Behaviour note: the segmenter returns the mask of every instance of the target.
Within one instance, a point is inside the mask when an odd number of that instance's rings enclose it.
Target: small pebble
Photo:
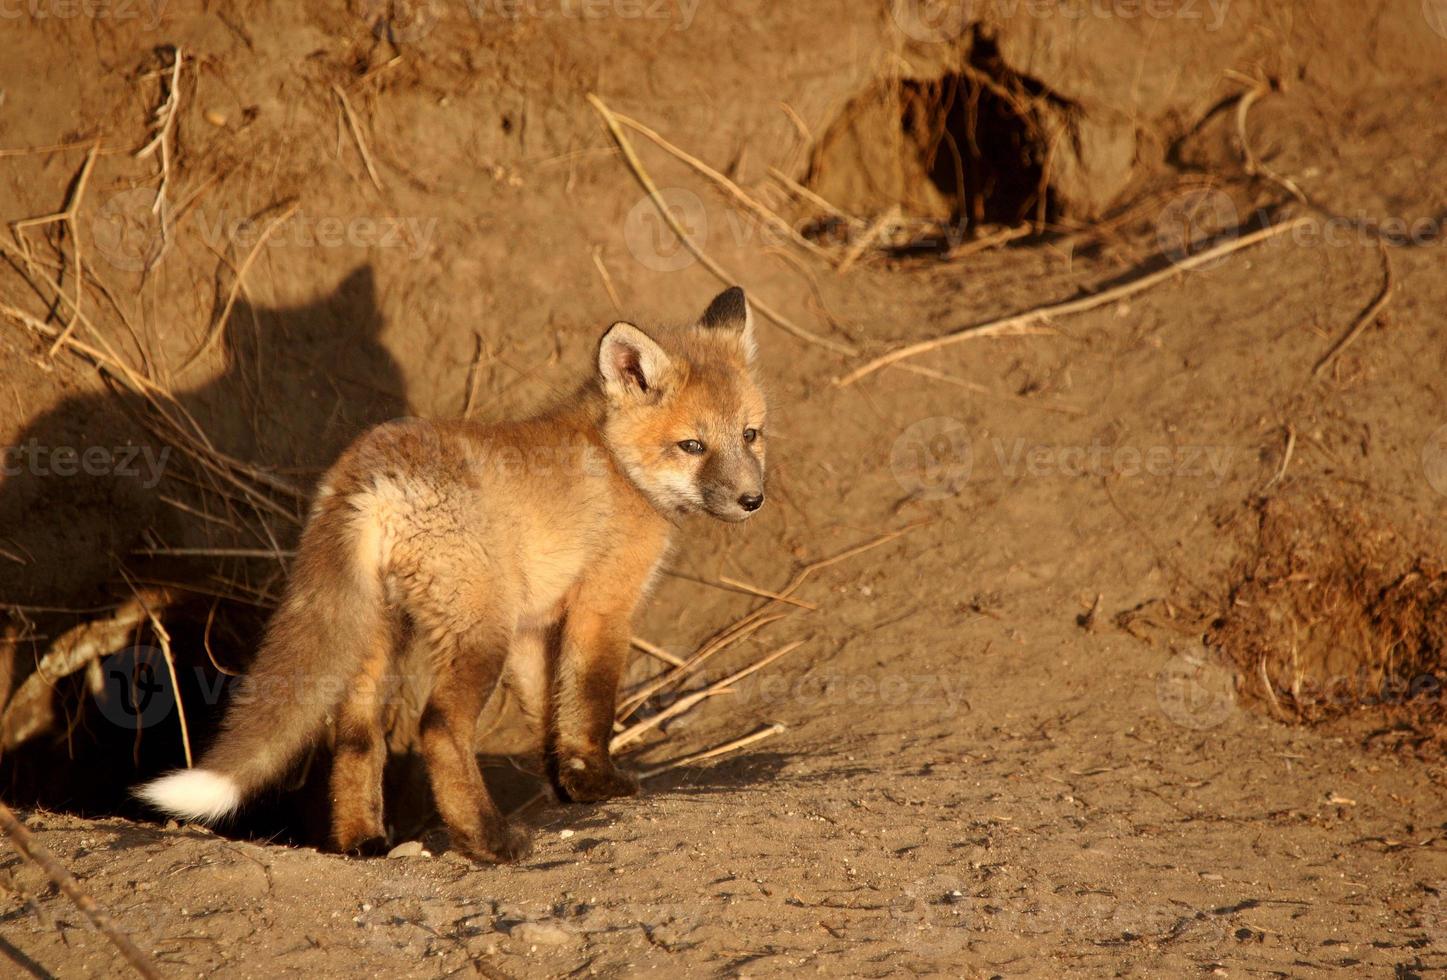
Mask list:
[[[524,921],[512,926],[508,932],[509,938],[533,946],[561,946],[576,942],[579,937],[577,933],[555,922],[546,922]]]
[[[388,852],[388,858],[400,858],[431,857],[431,853],[425,849],[421,841],[414,840],[400,843]]]

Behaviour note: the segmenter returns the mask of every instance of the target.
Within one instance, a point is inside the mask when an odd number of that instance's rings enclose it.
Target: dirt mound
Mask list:
[[[1447,573],[1438,562],[1423,556],[1400,531],[1363,511],[1322,496],[1296,495],[1269,498],[1258,504],[1255,548],[1234,572],[1225,613],[1212,624],[1207,641],[1240,669],[1240,690],[1264,702],[1275,714],[1310,723],[1368,706],[1408,709],[1420,718],[1440,725],[1444,712],[1441,681],[1447,637]]]

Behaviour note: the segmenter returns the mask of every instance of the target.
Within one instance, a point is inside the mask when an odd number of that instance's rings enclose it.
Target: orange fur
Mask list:
[[[722,293],[693,326],[648,334],[629,324],[615,324],[599,343],[599,375],[562,404],[532,419],[489,425],[465,421],[398,421],[375,428],[348,449],[323,479],[287,592],[217,740],[201,761],[204,778],[165,777],[140,791],[159,807],[185,815],[214,816],[277,778],[335,719],[337,748],[332,777],[332,845],[349,852],[382,843],[383,711],[405,633],[426,644],[435,678],[419,732],[434,796],[458,848],[481,861],[511,860],[526,852],[526,838],[501,816],[482,783],[472,746],[477,717],[505,672],[527,680],[516,687],[549,695],[549,703],[531,709],[548,721],[548,753],[557,787],[570,800],[588,801],[637,792],[637,781],[614,765],[608,750],[619,679],[626,667],[633,615],[666,552],[674,515],[700,510],[727,521],[744,520],[762,503],[764,400],[752,375],[752,318],[740,289]],[[547,663],[517,662],[541,652]]]

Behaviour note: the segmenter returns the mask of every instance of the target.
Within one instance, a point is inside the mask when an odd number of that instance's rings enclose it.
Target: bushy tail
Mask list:
[[[194,769],[174,771],[136,789],[136,795],[158,809],[178,817],[209,822],[229,815],[250,797],[283,774],[320,733],[328,714],[355,680],[366,653],[385,640],[386,616],[379,566],[378,540],[374,521],[342,498],[332,497],[324,501],[306,528],[285,598],[271,620],[255,660],[234,691],[218,737]]]

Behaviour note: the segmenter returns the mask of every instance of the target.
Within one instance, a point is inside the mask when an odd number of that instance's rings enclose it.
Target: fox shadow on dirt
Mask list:
[[[21,685],[55,637],[146,587],[168,589],[177,603],[167,617],[192,739],[199,753],[215,720],[220,680],[246,662],[265,617],[265,596],[278,594],[283,571],[275,559],[217,556],[216,550],[254,552],[295,546],[299,522],[256,511],[214,490],[215,482],[190,459],[155,435],[153,411],[141,397],[118,389],[70,397],[30,421],[0,459],[0,605],[9,609],[0,624],[0,705]],[[176,403],[194,418],[218,452],[293,483],[306,492],[347,444],[368,427],[408,412],[401,369],[380,340],[384,322],[370,265],[352,270],[333,291],[308,304],[274,309],[236,302],[221,332],[225,366],[208,381],[184,371],[173,387]],[[13,798],[78,809],[111,809],[122,783],[156,763],[174,766],[179,753],[174,712],[166,725],[124,725],[82,691],[85,671],[54,688],[61,724],[0,756],[0,790]],[[112,680],[92,671],[90,695]],[[195,698],[186,681],[192,672],[205,690]],[[177,551],[210,551],[205,555],[175,555]],[[204,622],[204,634],[189,629]]]

